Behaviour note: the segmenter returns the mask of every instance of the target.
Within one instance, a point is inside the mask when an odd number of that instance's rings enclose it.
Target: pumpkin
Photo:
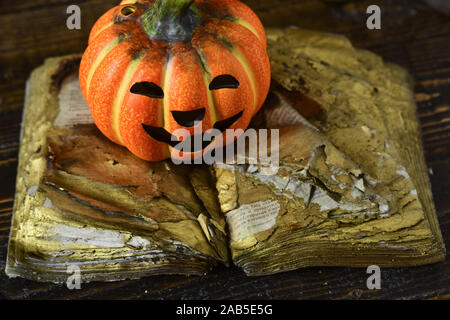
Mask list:
[[[270,66],[266,48],[266,40],[263,26],[254,12],[244,4],[235,0],[147,0],[133,1],[127,0],[106,12],[95,24],[90,33],[88,46],[82,57],[79,74],[81,90],[88,104],[96,126],[109,139],[124,146],[138,157],[150,161],[159,161],[170,157],[178,142],[217,129],[225,142],[225,129],[246,129],[251,119],[264,102],[270,86]],[[180,158],[194,158],[215,144],[206,142],[190,152],[178,152]],[[177,129],[184,129],[188,136],[173,136]]]

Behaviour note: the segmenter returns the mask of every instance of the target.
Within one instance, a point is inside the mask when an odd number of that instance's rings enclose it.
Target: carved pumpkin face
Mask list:
[[[83,56],[80,68],[80,83],[83,94],[88,103],[96,125],[110,140],[123,145],[140,158],[151,161],[158,161],[171,157],[170,150],[179,143],[173,141],[173,133],[178,129],[185,129],[191,136],[198,132],[208,132],[214,128],[222,132],[229,128],[246,129],[251,119],[264,102],[270,83],[270,67],[266,49],[266,42],[264,30],[258,18],[247,6],[236,0],[198,0],[192,1],[174,0],[124,1],[104,14],[96,23],[90,33],[89,44]],[[187,156],[197,157],[215,144],[206,142]]]

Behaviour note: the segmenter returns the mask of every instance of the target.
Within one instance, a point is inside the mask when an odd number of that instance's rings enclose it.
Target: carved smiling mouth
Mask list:
[[[149,136],[158,141],[163,142],[180,151],[184,151],[189,147],[190,152],[196,152],[204,149],[213,141],[215,136],[208,140],[203,140],[204,133],[186,137],[183,141],[179,141],[177,137],[173,135],[163,128],[142,124],[142,126]],[[196,113],[191,112],[191,116],[185,117],[181,120],[181,113],[176,115],[177,111],[172,111],[174,118],[178,124],[187,127],[193,127],[196,121],[201,121],[204,115],[204,109],[197,109],[201,111]],[[243,110],[235,115],[226,119],[219,121],[214,124],[213,128],[219,130],[222,134],[237,121],[242,117]],[[194,143],[198,139],[202,142],[200,145]]]

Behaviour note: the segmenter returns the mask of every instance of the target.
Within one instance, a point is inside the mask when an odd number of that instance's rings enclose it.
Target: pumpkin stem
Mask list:
[[[196,0],[156,0],[153,6],[144,11],[140,19],[141,25],[150,38],[159,40],[174,41],[186,41],[192,38],[193,32],[200,23],[201,19],[198,9],[193,5]]]

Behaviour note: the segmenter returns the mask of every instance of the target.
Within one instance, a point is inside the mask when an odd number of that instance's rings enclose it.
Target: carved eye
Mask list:
[[[143,95],[152,98],[157,98],[161,99],[164,98],[164,93],[162,89],[159,86],[152,82],[140,82],[133,84],[133,85],[130,90],[130,93]]]
[[[220,75],[214,78],[210,84],[209,85],[209,89],[212,90],[216,90],[226,88],[232,89],[236,89],[239,87],[239,83],[237,79],[234,77],[230,75],[224,74],[225,75]]]

